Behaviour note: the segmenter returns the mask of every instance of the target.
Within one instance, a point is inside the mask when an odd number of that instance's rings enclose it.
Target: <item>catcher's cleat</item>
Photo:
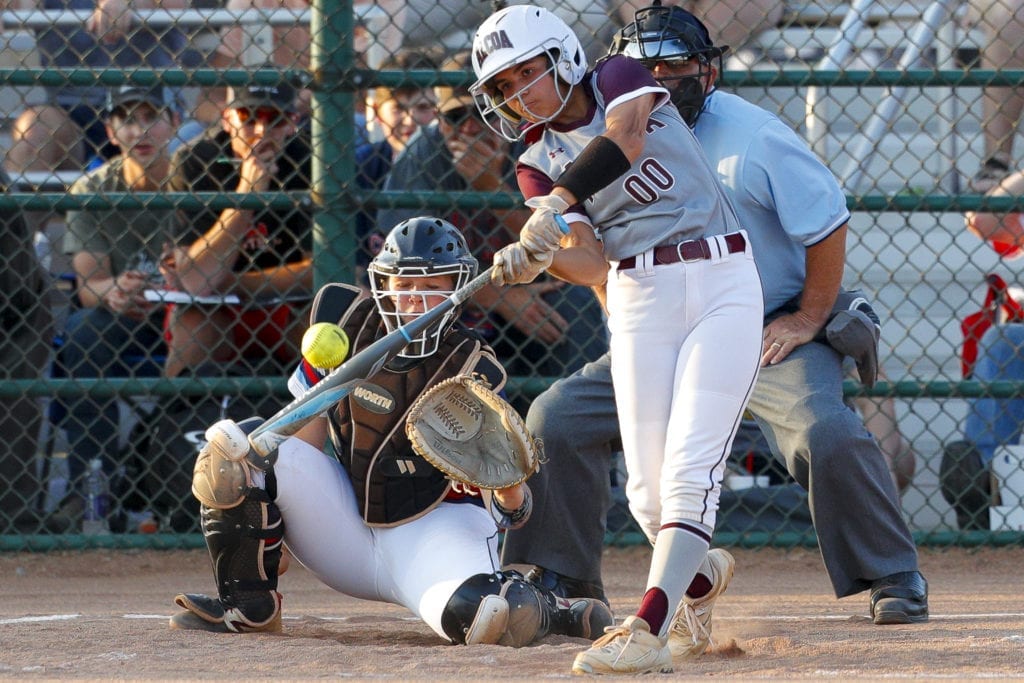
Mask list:
[[[919,571],[897,573],[884,577],[873,582],[870,601],[871,616],[875,624],[884,625],[918,623],[927,621],[929,617],[928,607],[927,582]]]
[[[557,631],[565,635],[593,640],[601,634],[614,623],[613,615],[607,605],[597,599],[591,598],[579,598],[569,600],[559,599],[559,619],[563,622]]]
[[[277,632],[282,631],[281,618],[281,595],[276,591],[269,591],[266,599],[258,605],[251,601],[249,617],[236,608],[226,608],[220,599],[198,594],[182,594],[175,597],[175,604],[186,610],[171,617],[169,625],[172,630],[199,630],[222,633]]]
[[[573,674],[620,674],[673,673],[672,656],[667,643],[650,632],[650,628],[646,621],[636,616],[629,616],[620,626],[607,628],[604,636],[594,642],[591,648],[577,655],[572,668]]]
[[[606,606],[610,605],[602,586],[598,583],[585,581],[566,576],[540,566],[536,566],[526,574],[526,579],[547,589],[559,598],[593,598],[602,601]]]
[[[712,626],[712,610],[717,597],[726,590],[734,573],[735,561],[731,554],[724,550],[715,548],[709,551],[708,558],[712,571],[712,587],[706,595],[695,599],[685,597],[669,633],[668,644],[673,660],[677,665],[686,660],[703,654],[712,642],[711,638]]]

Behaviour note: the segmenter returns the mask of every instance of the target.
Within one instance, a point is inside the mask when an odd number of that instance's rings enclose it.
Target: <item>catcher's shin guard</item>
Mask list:
[[[552,633],[592,639],[603,632],[604,627],[612,624],[612,614],[601,601],[588,599],[565,600],[557,597],[547,589],[526,581],[519,573],[510,571],[475,575],[466,580],[452,595],[442,615],[442,626],[445,632],[454,642],[468,644],[498,644],[515,647],[525,646]]]
[[[211,556],[218,593],[218,598],[195,594],[185,594],[175,597],[175,604],[188,610],[171,618],[171,629],[196,629],[226,632],[281,631],[281,596],[277,591],[279,564],[281,560],[284,525],[277,507],[264,490],[251,490],[239,506],[228,509],[215,509],[204,505],[201,509],[202,529]]]

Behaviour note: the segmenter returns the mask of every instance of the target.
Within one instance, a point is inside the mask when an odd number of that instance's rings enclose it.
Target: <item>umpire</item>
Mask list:
[[[751,237],[764,289],[766,312],[761,373],[748,406],[776,455],[809,494],[809,503],[824,563],[837,598],[870,590],[870,608],[874,624],[918,623],[928,619],[927,584],[918,570],[917,549],[899,508],[898,496],[882,452],[860,418],[843,403],[843,353],[855,356],[864,383],[875,381],[877,328],[861,311],[833,312],[843,276],[848,213],[844,194],[833,176],[789,127],[769,112],[714,87],[726,47],[714,47],[705,26],[690,12],[658,5],[638,11],[634,22],[623,29],[610,51],[640,59],[669,91],[723,182],[743,226]],[[535,564],[531,578],[569,597],[603,597],[600,563],[609,493],[610,445],[619,435],[610,371],[610,355],[606,355],[556,383],[534,401],[526,419],[531,432],[543,439],[550,462],[532,479],[536,507],[527,525],[508,534],[503,549],[503,564]]]

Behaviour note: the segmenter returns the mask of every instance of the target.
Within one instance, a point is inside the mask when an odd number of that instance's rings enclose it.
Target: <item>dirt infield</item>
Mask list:
[[[199,551],[92,551],[30,554],[15,553],[0,555],[0,679],[305,679],[442,680],[567,678],[574,655],[586,645],[585,641],[553,636],[520,651],[496,646],[459,647],[442,644],[432,632],[401,608],[347,598],[325,588],[297,564],[281,579],[285,602],[285,629],[282,635],[220,635],[168,630],[172,595],[181,590],[213,592],[206,554]],[[935,678],[1024,678],[1024,599],[1021,595],[1021,548],[968,550],[922,550],[922,566],[931,585],[932,620],[924,625],[877,627],[868,621],[866,594],[838,601],[832,595],[816,551],[736,550],[737,570],[731,586],[715,607],[714,649],[674,675],[678,678],[859,679],[886,677]],[[650,553],[644,548],[608,549],[605,562],[605,580],[617,617],[624,617],[638,604]]]

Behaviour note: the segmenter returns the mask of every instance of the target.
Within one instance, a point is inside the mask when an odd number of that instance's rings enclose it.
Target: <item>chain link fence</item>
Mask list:
[[[489,2],[262,2],[206,0],[147,8],[117,0],[7,8],[0,13],[0,148],[4,153],[2,274],[5,337],[0,385],[6,446],[0,449],[0,541],[10,547],[58,547],[81,544],[198,544],[196,504],[190,493],[191,467],[206,425],[223,416],[268,415],[284,404],[311,295],[324,281],[364,281],[366,265],[390,227],[409,215],[438,214],[460,226],[483,265],[517,233],[522,217],[511,166],[517,150],[497,141],[469,115],[467,52],[473,30],[493,9]],[[703,15],[717,43],[731,45],[720,85],[766,108],[797,129],[843,183],[852,209],[845,288],[865,290],[882,316],[883,380],[870,393],[850,379],[846,392],[890,458],[910,525],[922,541],[1019,541],[1024,490],[1006,479],[993,500],[988,468],[952,502],[939,491],[943,449],[962,440],[973,403],[995,391],[998,414],[1020,391],[1012,374],[995,383],[961,381],[962,318],[982,305],[987,272],[1014,280],[1014,265],[965,229],[964,211],[1017,209],[1016,197],[981,194],[1014,167],[1013,145],[1020,111],[1024,31],[1020,1],[720,2]],[[589,291],[545,281],[534,287],[487,293],[467,309],[467,319],[492,342],[512,376],[512,399],[521,411],[538,391],[606,350],[605,322]],[[740,430],[726,482],[719,533],[747,542],[813,543],[806,501],[749,422]],[[604,54],[612,36],[645,2],[542,1],[576,28],[592,62]],[[610,475],[616,502],[607,522],[612,539],[640,540],[622,497],[622,463]],[[111,505],[88,536],[86,488],[94,467],[104,473]],[[239,215],[250,219],[240,251],[219,248],[217,238]],[[996,452],[1001,476],[1014,451]]]

